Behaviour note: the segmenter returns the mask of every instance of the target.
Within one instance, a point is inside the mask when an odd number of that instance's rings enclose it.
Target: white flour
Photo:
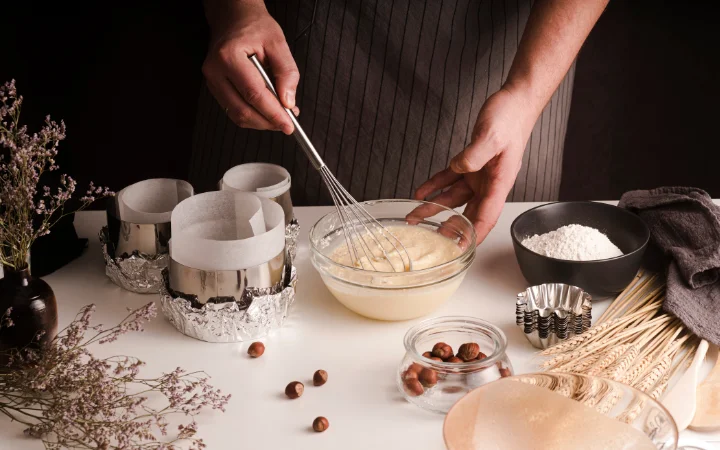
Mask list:
[[[526,238],[522,242],[523,246],[539,254],[558,259],[580,261],[588,261],[612,258],[623,255],[622,251],[616,246],[602,233],[596,229],[576,224],[571,224],[541,235],[536,235]]]

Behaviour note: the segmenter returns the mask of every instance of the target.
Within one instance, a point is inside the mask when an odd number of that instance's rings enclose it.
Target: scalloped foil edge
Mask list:
[[[115,284],[124,289],[141,294],[152,294],[161,292],[164,281],[162,271],[169,265],[169,254],[161,254],[153,256],[135,253],[125,258],[121,257],[112,258],[109,254],[107,248],[109,240],[107,233],[107,227],[103,227],[99,234],[102,251],[105,262],[105,273]]]
[[[290,223],[286,227],[285,233],[286,247],[287,251],[291,257],[291,260],[294,261],[296,256],[297,248],[297,241],[299,236],[300,228],[299,223],[296,218],[293,218]]]
[[[289,313],[290,307],[294,303],[297,278],[296,269],[293,265],[289,282],[281,291],[275,294],[262,295],[261,292],[250,292],[250,299],[244,299],[243,303],[249,306],[241,308],[239,302],[208,303],[199,308],[194,308],[189,301],[181,297],[175,297],[170,294],[164,283],[161,295],[161,306],[164,314],[177,330],[190,337],[207,342],[222,343],[242,342],[263,337],[273,330],[282,327]]]

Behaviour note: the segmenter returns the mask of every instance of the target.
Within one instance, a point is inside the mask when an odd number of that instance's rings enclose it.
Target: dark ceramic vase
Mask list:
[[[28,268],[17,270],[4,267],[4,278],[0,279],[0,317],[4,316],[6,312],[11,307],[9,317],[12,322],[11,326],[0,325],[0,353],[5,353],[10,349],[19,349],[29,347],[38,348],[52,340],[57,333],[58,319],[55,295],[49,285],[41,279],[32,277]]]

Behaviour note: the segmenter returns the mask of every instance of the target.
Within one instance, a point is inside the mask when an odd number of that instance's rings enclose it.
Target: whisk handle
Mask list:
[[[289,108],[284,108],[293,124],[294,128],[293,135],[298,143],[305,153],[315,168],[315,169],[319,170],[325,166],[325,164],[300,125],[293,112]],[[267,87],[275,96],[280,102],[280,100],[271,80],[259,61],[254,54],[249,57],[261,75]]]

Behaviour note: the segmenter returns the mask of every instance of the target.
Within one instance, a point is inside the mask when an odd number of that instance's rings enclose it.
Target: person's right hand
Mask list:
[[[232,2],[224,11],[207,11],[212,31],[210,47],[202,68],[210,91],[231,120],[240,127],[264,130],[278,130],[290,135],[294,129],[291,120],[271,91],[267,89],[261,76],[249,58],[253,54],[273,74],[275,87],[284,106],[293,110],[297,116],[299,112],[295,104],[295,94],[299,80],[299,72],[280,26],[268,13],[263,2]],[[214,0],[208,3],[208,8],[218,7],[222,2]]]

